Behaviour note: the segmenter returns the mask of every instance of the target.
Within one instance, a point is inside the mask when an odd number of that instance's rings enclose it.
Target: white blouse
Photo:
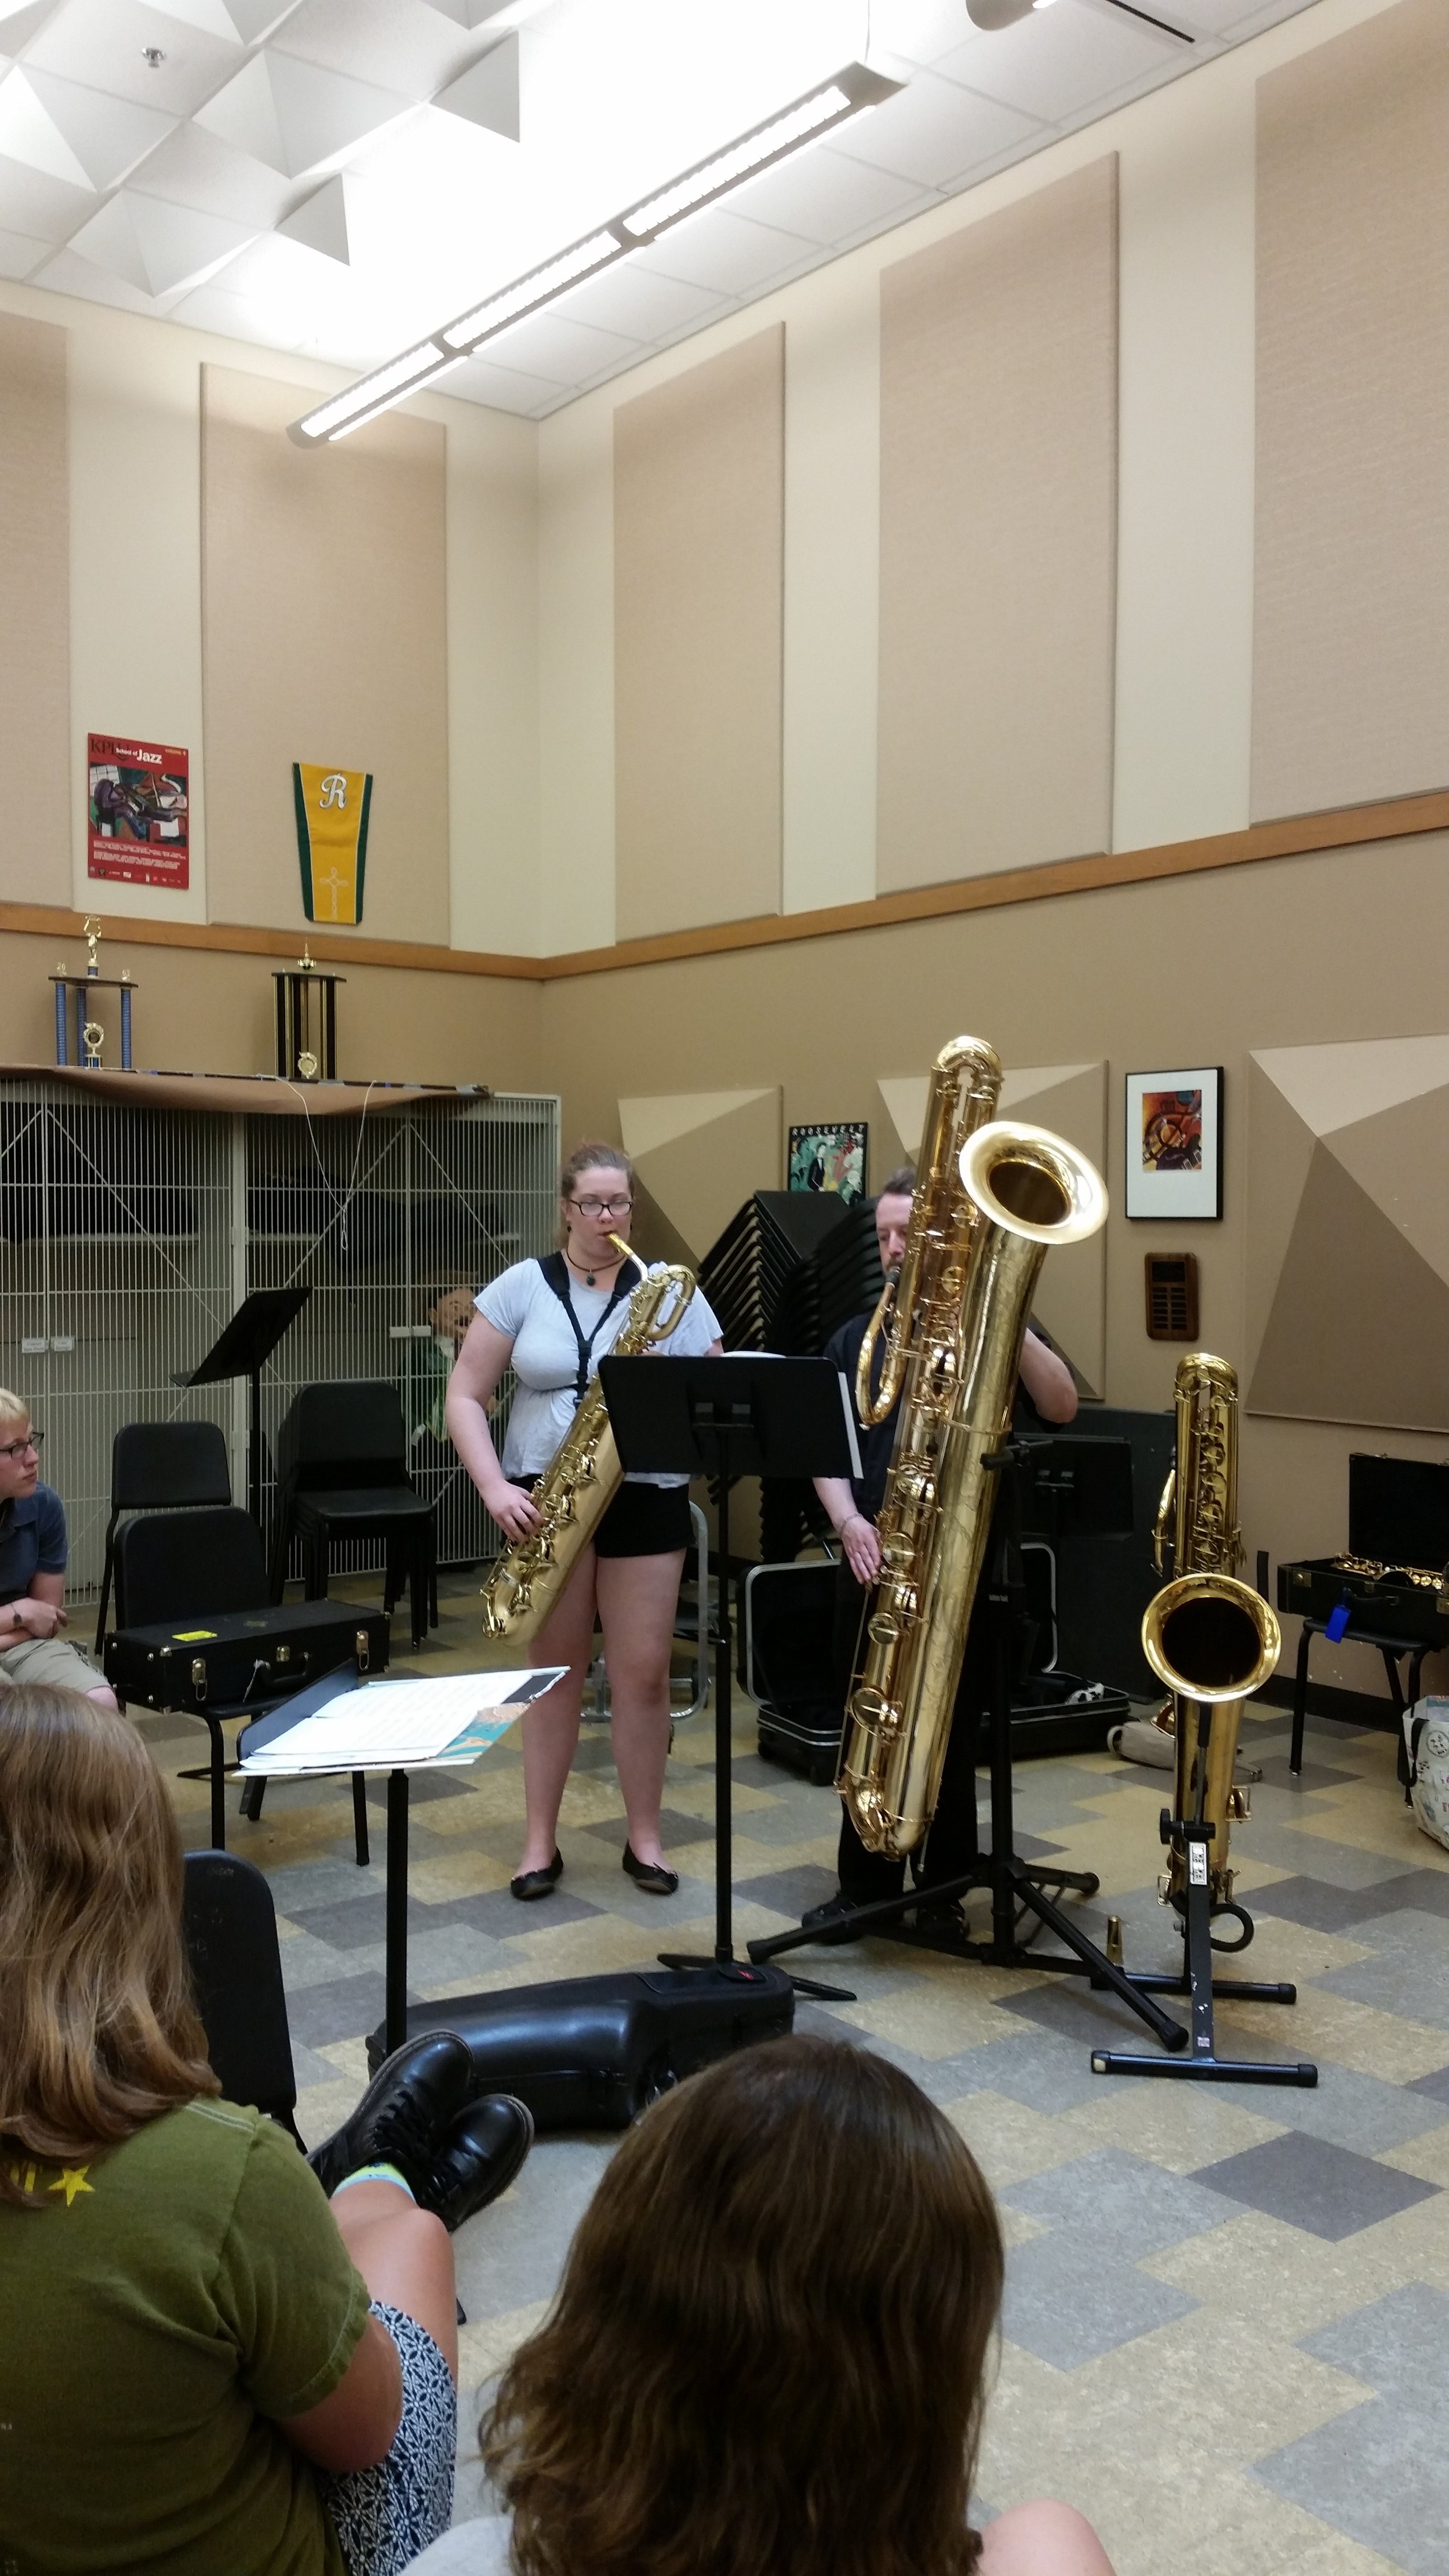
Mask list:
[[[504,1475],[517,1480],[532,1479],[548,1465],[575,1415],[581,1354],[574,1330],[537,1259],[514,1264],[487,1285],[474,1300],[479,1313],[512,1343],[511,1365],[518,1381],[507,1428],[502,1461]],[[589,1287],[570,1276],[570,1305],[588,1349],[587,1375],[593,1374],[600,1356],[610,1351],[628,1316],[630,1298],[625,1293],[609,1311],[610,1290]],[[719,1322],[697,1288],[683,1317],[661,1348],[662,1356],[704,1356],[720,1334]],[[635,1474],[625,1481],[667,1487],[686,1486],[688,1478],[669,1474]]]

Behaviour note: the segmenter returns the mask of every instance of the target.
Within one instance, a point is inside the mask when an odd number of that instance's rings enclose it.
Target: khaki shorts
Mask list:
[[[17,1645],[0,1652],[0,1676],[13,1683],[39,1683],[88,1693],[104,1685],[104,1676],[83,1652],[58,1635],[42,1641],[27,1637]]]

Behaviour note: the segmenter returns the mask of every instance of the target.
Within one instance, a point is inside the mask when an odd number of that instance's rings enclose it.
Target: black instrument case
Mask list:
[[[743,2047],[788,2034],[793,2024],[794,1990],[788,1975],[772,1966],[725,1962],[698,1969],[628,1971],[413,2005],[406,2012],[407,2036],[431,2029],[455,2030],[471,2047],[478,2091],[510,2093],[528,2105],[540,2130],[625,2128],[654,2099],[685,2076]],[[375,2072],[386,2054],[381,2026],[368,2039],[369,2067]]]
[[[246,1703],[261,1708],[338,1666],[355,1664],[360,1672],[378,1673],[388,1668],[390,1622],[386,1612],[323,1599],[211,1615],[115,1631],[104,1640],[104,1670],[118,1695],[128,1704],[198,1713],[212,1707],[228,1713]]]

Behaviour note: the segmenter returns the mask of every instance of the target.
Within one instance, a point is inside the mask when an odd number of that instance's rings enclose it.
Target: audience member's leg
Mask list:
[[[1090,2523],[1072,2506],[1053,2500],[1038,2500],[1007,2510],[984,2530],[980,2562],[980,2576],[1114,2576],[1110,2562]]]
[[[443,2354],[456,2385],[458,2366],[455,2273],[451,2241],[442,2220],[419,2208],[402,2185],[382,2180],[357,2181],[333,2196],[331,2206],[339,2231],[373,2299],[400,2310],[425,2328]]]

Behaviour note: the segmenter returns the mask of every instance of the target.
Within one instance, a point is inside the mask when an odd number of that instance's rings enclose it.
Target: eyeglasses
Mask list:
[[[588,1218],[595,1220],[607,1214],[627,1214],[632,1211],[633,1199],[627,1196],[615,1199],[602,1199],[594,1197],[571,1198],[569,1202]]]
[[[46,1434],[42,1431],[29,1433],[24,1439],[0,1446],[0,1458],[20,1458],[32,1452],[38,1456],[43,1446]]]

